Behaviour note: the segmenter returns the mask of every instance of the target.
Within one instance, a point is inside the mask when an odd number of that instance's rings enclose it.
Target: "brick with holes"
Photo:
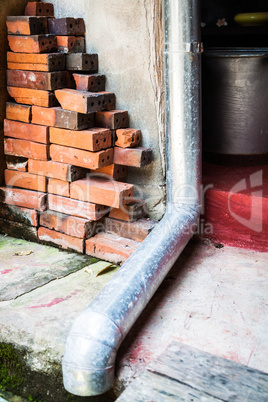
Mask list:
[[[27,225],[34,226],[38,226],[39,224],[38,214],[36,210],[32,209],[25,208],[19,207],[13,205],[9,205],[4,203],[0,203],[0,216],[1,218],[22,223]]]
[[[126,204],[122,207],[120,209],[112,208],[109,214],[110,219],[111,218],[118,219],[124,221],[133,222],[139,219],[144,218],[147,214],[147,206],[145,201],[138,199],[133,198],[130,202]]]
[[[41,72],[18,70],[7,70],[7,86],[26,88],[34,89],[39,90],[46,90],[50,91],[67,87],[67,73],[63,71],[57,72]]]
[[[36,210],[38,211],[42,211],[46,210],[47,202],[47,195],[44,193],[30,190],[15,188],[0,187],[0,202],[16,206],[23,207]]]
[[[50,130],[50,143],[81,149],[94,152],[109,148],[111,147],[111,132],[109,129],[99,128],[93,128],[86,130],[78,131],[74,131],[66,129],[51,127]]]
[[[7,65],[8,69],[23,70],[51,72],[56,71],[61,71],[65,70],[65,55],[56,53],[46,54],[21,53],[7,52]]]
[[[58,102],[53,92],[48,91],[31,89],[27,88],[12,87],[8,86],[7,90],[10,96],[15,99],[16,102],[24,104],[41,106],[48,107],[58,106]]]
[[[81,71],[93,73],[97,73],[98,71],[98,54],[76,53],[71,53],[66,55],[66,69],[72,71]]]
[[[49,209],[57,212],[64,213],[70,215],[88,219],[88,220],[97,221],[99,220],[109,212],[108,208],[104,206],[87,202],[83,202],[78,200],[73,199],[52,194],[48,194],[48,205]]]
[[[141,132],[142,131],[133,129],[127,128],[123,129],[120,129],[116,130],[116,138],[115,145],[118,147],[123,148],[127,148],[136,147],[139,145],[141,138]]]
[[[64,128],[72,130],[83,130],[94,127],[95,123],[95,113],[91,113],[85,114],[59,108],[56,112],[56,118],[55,127],[62,128]]]
[[[25,12],[24,12],[26,16],[40,16],[53,17],[54,15],[54,7],[52,3],[38,2],[28,2],[25,8]]]
[[[10,156],[6,156],[6,164],[8,169],[22,171],[27,171],[28,169],[28,159],[21,157]]]
[[[72,89],[63,89],[55,91],[56,97],[63,109],[69,110],[85,114],[95,112],[101,110],[103,105],[104,100],[104,96],[98,93],[83,91],[79,91]]]
[[[134,196],[134,186],[130,184],[119,182],[103,178],[93,177],[83,179],[73,182],[70,187],[70,197],[82,201],[86,201],[102,205],[118,208],[128,202],[130,198]]]
[[[81,74],[75,73],[73,74],[75,81],[77,90],[89,91],[92,92],[105,91],[105,75],[97,74]]]
[[[32,122],[31,121],[31,106],[29,105],[18,104],[13,102],[7,102],[6,105],[6,118],[9,120],[13,120],[28,123]]]
[[[38,228],[38,237],[40,241],[51,244],[55,244],[59,246],[64,249],[70,250],[74,250],[80,253],[84,253],[84,240],[79,238],[67,235],[57,231],[48,229],[43,227]]]
[[[114,110],[116,105],[116,101],[115,94],[111,92],[105,91],[99,91],[98,93],[99,95],[103,95],[104,99],[103,98],[102,109],[104,111]]]
[[[5,169],[5,183],[7,186],[24,188],[25,189],[33,190],[41,192],[47,192],[47,181],[46,177],[33,174],[26,172]]]
[[[26,140],[47,144],[49,143],[49,127],[43,126],[14,121],[5,119],[4,122],[4,136],[9,137],[16,138]]]
[[[133,167],[142,167],[151,163],[152,159],[152,150],[148,148],[139,147],[135,148],[128,148],[124,149],[124,148],[115,147],[114,150],[114,163],[116,164],[128,166]]]
[[[68,181],[64,181],[62,180],[49,178],[48,180],[48,184],[47,191],[49,193],[58,195],[66,197],[69,197],[70,195],[70,185]]]
[[[52,144],[50,147],[50,151],[51,159],[54,161],[70,164],[77,166],[82,167],[89,169],[97,169],[101,167],[107,166],[113,162],[113,149],[111,148],[104,150],[93,152],[83,150]]]
[[[96,112],[96,126],[109,128],[114,130],[120,128],[128,127],[129,123],[128,117],[128,113],[127,111],[116,110],[112,110],[108,111]]]
[[[107,179],[107,176],[113,179],[113,180],[117,180],[121,181],[127,178],[127,167],[121,165],[117,165],[113,164],[99,169],[93,170],[90,171],[91,175],[95,175],[97,177],[106,177]]]
[[[9,138],[4,138],[4,152],[6,155],[10,155],[28,158],[43,160],[49,160],[49,146],[47,145],[35,142],[17,139]]]
[[[44,17],[20,16],[7,16],[6,21],[7,28],[8,34],[23,35],[31,35],[48,34],[48,29],[47,19],[48,18]]]
[[[47,53],[57,51],[57,41],[55,36],[51,35],[36,35],[26,36],[12,35],[8,35],[8,40],[10,49],[14,52],[29,53]]]
[[[57,36],[58,51],[61,53],[84,53],[86,49],[85,46],[85,38],[81,36],[77,37],[73,36]]]
[[[68,35],[81,36],[85,34],[85,27],[84,20],[81,18],[72,18],[68,17],[66,18],[49,18],[48,21],[48,29],[50,34],[57,35],[61,35],[65,36]]]
[[[54,179],[57,179],[70,182],[77,180],[81,178],[84,178],[86,174],[86,170],[82,168],[77,167],[70,164],[66,164],[52,161],[46,161],[30,159],[28,161],[28,170],[30,173],[34,173]]]

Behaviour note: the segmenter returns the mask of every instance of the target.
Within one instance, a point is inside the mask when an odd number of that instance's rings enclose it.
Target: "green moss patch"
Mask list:
[[[25,368],[21,360],[21,356],[20,358],[12,345],[6,344],[0,344],[0,387],[4,390],[14,391],[18,389],[22,385]]]

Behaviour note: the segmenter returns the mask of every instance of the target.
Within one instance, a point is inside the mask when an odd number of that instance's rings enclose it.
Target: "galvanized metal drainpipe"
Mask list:
[[[167,198],[167,208],[163,219],[92,302],[74,322],[67,340],[62,366],[65,390],[76,395],[87,396],[102,394],[113,387],[115,362],[117,351],[122,341],[157,289],[191,237],[198,220],[200,208],[201,156],[200,87],[200,50],[199,9],[198,0],[163,0],[164,14],[166,117]]]

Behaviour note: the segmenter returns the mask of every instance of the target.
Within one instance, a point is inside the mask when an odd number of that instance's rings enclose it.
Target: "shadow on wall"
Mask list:
[[[0,184],[3,184],[3,174],[5,167],[5,162],[3,148],[3,121],[5,117],[5,108],[6,101],[10,98],[6,90],[6,54],[8,50],[7,34],[6,25],[6,16],[11,15],[23,15],[25,7],[28,1],[29,0],[1,0],[0,28],[0,41],[1,45],[0,60],[0,94],[1,92],[0,101]]]

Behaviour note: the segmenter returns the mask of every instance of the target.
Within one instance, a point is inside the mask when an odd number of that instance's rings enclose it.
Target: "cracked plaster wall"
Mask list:
[[[142,130],[142,146],[153,148],[154,161],[150,166],[139,169],[129,169],[129,181],[135,184],[138,190],[136,195],[147,200],[151,218],[161,219],[165,209],[164,201],[165,197],[164,107],[162,44],[162,0],[75,0],[50,0],[54,4],[56,17],[72,16],[85,18],[87,51],[99,53],[99,72],[106,75],[106,89],[115,92],[117,101],[117,109],[124,109],[129,111],[130,119],[130,127]]]

